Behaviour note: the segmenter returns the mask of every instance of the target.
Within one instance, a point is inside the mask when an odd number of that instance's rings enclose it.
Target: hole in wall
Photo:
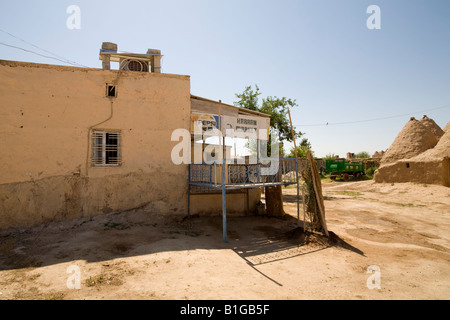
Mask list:
[[[112,85],[107,85],[106,88],[106,96],[109,97],[116,97],[116,86]]]

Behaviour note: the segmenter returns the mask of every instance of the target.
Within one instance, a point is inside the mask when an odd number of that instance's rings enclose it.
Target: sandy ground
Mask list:
[[[228,243],[222,243],[222,217],[194,217],[185,220],[180,216],[160,216],[142,211],[125,212],[66,222],[49,224],[31,229],[0,231],[0,299],[450,299],[450,188],[435,185],[401,184],[376,184],[371,181],[323,183],[328,228],[334,236],[330,239],[302,233],[298,227],[295,189],[284,189],[285,210],[290,214],[284,218],[252,217],[228,217]],[[78,274],[80,289],[74,288]]]

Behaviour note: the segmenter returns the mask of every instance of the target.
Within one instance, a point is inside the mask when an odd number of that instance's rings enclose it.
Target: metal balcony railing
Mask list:
[[[224,162],[216,162],[209,164],[204,163],[200,164],[189,164],[189,184],[199,186],[216,189],[225,187],[226,189],[247,188],[262,186],[284,185],[297,184],[298,178],[298,164],[295,158],[284,158],[280,159],[261,159],[256,163],[246,160],[247,163],[242,163],[244,160],[228,159]],[[223,173],[222,171],[225,166],[225,170],[224,181],[222,181]],[[241,163],[236,162],[241,161]]]

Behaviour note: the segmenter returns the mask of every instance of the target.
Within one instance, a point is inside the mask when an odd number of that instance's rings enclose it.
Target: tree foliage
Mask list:
[[[300,158],[306,158],[307,152],[309,149],[314,157],[314,152],[310,150],[311,149],[311,143],[305,138],[303,138],[298,147],[297,145],[297,156]],[[293,147],[290,151],[290,154],[287,156],[290,158],[295,158],[295,150]]]
[[[336,159],[337,155],[334,154],[334,153],[331,153],[327,154],[324,158],[323,156],[323,160],[329,160]]]
[[[245,90],[240,94],[236,94],[236,96],[239,100],[233,103],[234,105],[240,107],[259,112],[265,113],[270,115],[270,127],[278,130],[278,137],[279,141],[285,141],[283,140],[293,142],[288,114],[288,108],[293,108],[298,106],[295,99],[289,99],[285,97],[281,98],[269,96],[262,99],[262,103],[259,105],[259,97],[261,93],[258,86],[256,84],[254,89],[250,86],[245,87]],[[294,130],[294,135],[296,139],[301,137],[304,133]]]
[[[354,155],[355,158],[369,158],[371,157],[369,153],[365,151],[361,151],[363,152],[360,152]]]
[[[251,110],[255,111],[259,111],[258,100],[258,96],[262,94],[259,92],[259,88],[256,84],[255,87],[255,91],[253,90],[251,86],[247,86],[244,91],[244,92],[240,94],[236,94],[236,97],[239,98],[239,101],[233,103],[236,107],[237,106]]]

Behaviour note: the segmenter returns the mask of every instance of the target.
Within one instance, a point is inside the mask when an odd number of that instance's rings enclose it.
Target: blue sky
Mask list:
[[[242,92],[247,85],[258,84],[263,96],[289,97],[296,100],[299,106],[291,111],[294,124],[310,141],[317,157],[332,153],[344,156],[348,152],[367,151],[371,153],[388,148],[410,116],[422,117],[425,113],[443,128],[450,119],[450,1],[446,0],[304,0],[259,1],[254,0],[224,1],[203,0],[155,1],[75,1],[8,1],[0,0],[0,29],[57,55],[89,67],[101,68],[98,52],[103,41],[118,43],[119,50],[143,53],[149,48],[160,49],[163,55],[162,72],[191,75],[191,93],[197,95],[231,104],[236,100],[235,93]],[[0,59],[55,64],[63,63],[0,44]],[[365,11],[369,5],[378,5],[381,11],[381,30],[368,30],[366,22],[370,15]],[[81,11],[81,29],[67,29],[66,21],[69,17],[65,10],[71,5],[78,5]],[[0,42],[44,54],[49,54],[0,31]]]

